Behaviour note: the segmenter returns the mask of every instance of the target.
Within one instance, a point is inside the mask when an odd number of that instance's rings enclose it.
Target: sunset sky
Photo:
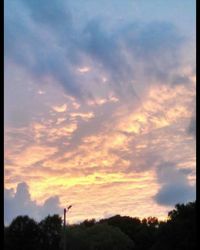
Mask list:
[[[196,45],[195,0],[45,0],[5,0],[4,20],[5,26],[4,38],[5,43],[4,58],[5,71],[4,94],[4,126],[5,142],[4,193],[5,223],[10,223],[15,216],[27,214],[36,220],[40,220],[49,214],[57,213],[61,215],[65,206],[73,204],[67,216],[68,223],[76,223],[86,219],[97,218],[105,218],[118,214],[141,218],[153,215],[163,220],[178,201],[182,203],[195,200],[196,162]]]

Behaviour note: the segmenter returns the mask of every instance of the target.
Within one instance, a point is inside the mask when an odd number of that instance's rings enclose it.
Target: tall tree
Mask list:
[[[62,234],[61,236],[62,228],[62,218],[58,215],[54,215],[52,216],[48,216],[39,223],[39,225],[41,233],[40,243],[43,250],[56,250],[60,249],[61,246],[60,245]]]
[[[31,219],[27,216],[19,216],[13,220],[8,228],[6,229],[5,234],[5,246],[6,250],[28,250],[26,249],[32,250],[39,249],[39,241],[40,231],[37,223],[32,219]]]

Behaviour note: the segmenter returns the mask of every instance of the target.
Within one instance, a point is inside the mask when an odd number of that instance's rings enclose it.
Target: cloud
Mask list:
[[[188,130],[189,133],[195,136],[196,136],[196,118],[194,117],[192,117],[190,123]]]
[[[77,74],[77,68],[81,68],[81,65],[88,65],[87,69],[92,67],[94,72],[100,72],[106,76],[108,84],[107,87],[115,91],[118,96],[125,99],[129,99],[137,98],[138,83],[142,83],[142,87],[147,87],[156,81],[164,83],[175,84],[184,83],[185,79],[178,75],[174,76],[182,63],[181,50],[186,41],[184,38],[172,23],[162,21],[143,23],[140,21],[128,22],[114,29],[107,29],[106,22],[103,18],[89,20],[82,29],[77,29],[75,18],[71,13],[70,8],[62,1],[51,2],[47,1],[32,0],[28,1],[22,0],[13,4],[10,0],[7,0],[5,8],[5,58],[25,68],[38,81],[45,82],[47,77],[56,83],[62,85],[67,93],[80,99],[89,98],[93,92],[88,87],[83,87],[82,82],[86,82],[83,74]],[[102,80],[98,77],[91,79],[94,90]],[[11,43],[14,39],[15,43]]]
[[[61,113],[66,111],[67,110],[67,106],[68,105],[64,104],[60,106],[54,106],[52,107],[54,111],[59,112],[57,113],[61,112]]]
[[[196,96],[194,96],[193,101],[192,99],[191,104],[193,111],[190,118],[189,125],[188,124],[187,132],[189,135],[193,135],[194,138],[196,138],[196,122],[197,124],[196,117]],[[196,82],[196,79],[193,81]],[[195,72],[194,75],[196,75]],[[196,92],[196,87],[195,90]]]
[[[17,187],[16,192],[12,189],[5,189],[4,192],[4,218],[5,224],[9,224],[16,216],[21,215],[27,215],[37,220],[40,220],[46,216],[50,214],[59,214],[61,213],[61,209],[59,205],[59,200],[58,196],[54,196],[47,199],[45,201],[43,205],[39,205],[34,201],[31,198],[28,185],[24,182],[17,184]]]
[[[178,75],[176,76],[175,74],[173,81],[172,79],[172,83],[176,85],[177,84],[187,84],[191,83],[191,79],[187,76],[183,75]]]
[[[48,0],[39,1],[41,0],[32,0],[26,1],[28,0],[22,0],[22,1],[29,9],[30,14],[33,20],[41,25],[45,26],[45,28],[48,28],[53,30],[53,32],[67,32],[71,27],[72,23],[72,19],[71,14],[66,5],[67,1],[65,1],[65,2],[61,0],[53,1],[49,2]]]
[[[45,77],[50,77],[55,81],[59,83],[65,87],[66,91],[72,95],[80,97],[80,90],[77,85],[75,79],[72,75],[70,66],[68,62],[71,50],[66,51],[67,48],[74,44],[69,42],[71,32],[67,29],[70,27],[67,16],[65,13],[65,8],[52,3],[47,8],[47,1],[38,2],[40,1],[26,1],[26,2],[30,8],[27,8],[26,4],[20,1],[14,3],[11,1],[7,1],[5,8],[5,19],[6,23],[5,30],[5,55],[6,61],[9,60],[25,68],[32,76],[34,78],[41,81],[45,81]],[[65,39],[64,46],[59,46],[60,40],[63,36]],[[41,23],[41,22],[49,27],[54,29],[46,29]],[[53,26],[52,20],[56,20]],[[62,26],[62,30],[58,29]],[[15,40],[14,44],[11,42]],[[57,25],[55,28],[56,23],[57,21]]]
[[[98,208],[98,217],[106,206],[110,206],[109,212],[116,206],[117,212],[124,206],[134,213],[165,210],[150,199],[160,184],[160,189],[156,197],[159,204],[170,203],[175,201],[175,192],[183,200],[190,196],[191,187],[186,177],[190,173],[177,170],[173,164],[171,176],[177,176],[178,182],[167,177],[156,183],[154,176],[155,169],[164,161],[171,160],[179,166],[194,168],[195,164],[194,140],[187,134],[185,129],[191,116],[191,98],[195,96],[191,80],[195,81],[195,72],[190,72],[193,65],[193,49],[186,39],[175,25],[168,17],[153,22],[154,17],[137,19],[126,3],[116,4],[118,9],[111,17],[110,12],[115,1],[105,4],[88,1],[83,6],[83,1],[57,1],[21,0],[15,1],[5,0],[5,115],[6,133],[5,186],[12,187],[24,180],[30,185],[32,195],[41,202],[41,195],[47,199],[42,206],[31,199],[27,184],[18,185],[17,191],[5,189],[7,210],[6,217],[23,211],[38,218],[45,216],[47,211],[51,212],[59,210],[59,197],[49,197],[49,193],[59,192],[61,201],[76,200],[79,204],[76,209],[76,216],[86,217],[88,212]],[[119,205],[117,202],[120,191],[122,196]],[[106,9],[106,15],[96,15]],[[194,131],[193,119],[189,130]],[[195,182],[195,176],[190,174],[191,181]],[[103,206],[94,206],[100,202],[104,202]],[[90,208],[84,210],[82,202]],[[124,17],[119,21],[122,9]],[[134,181],[134,185],[130,186],[129,180]],[[69,186],[75,193],[70,193]],[[103,8],[97,8],[98,3]],[[139,179],[136,173],[142,175]],[[151,9],[156,6],[150,4]],[[101,191],[105,185],[105,192]],[[140,209],[145,203],[143,211]]]
[[[101,20],[96,19],[89,22],[85,27],[79,47],[93,59],[97,66],[99,63],[107,75],[111,86],[120,97],[125,97],[126,99],[130,96],[133,98],[137,97],[137,83],[141,81],[143,86],[149,87],[151,83],[160,82],[163,84],[176,84],[177,81],[173,80],[174,77],[179,78],[181,77],[175,74],[181,64],[181,49],[186,40],[178,31],[173,24],[166,22],[157,22],[143,23],[137,22],[125,24],[124,26],[108,32],[105,27],[106,23]]]
[[[158,166],[157,171],[157,179],[161,186],[158,192],[155,196],[154,198],[157,203],[161,205],[174,205],[178,203],[185,203],[191,201],[195,199],[195,186],[190,185],[185,172],[177,169],[174,163],[167,162]]]

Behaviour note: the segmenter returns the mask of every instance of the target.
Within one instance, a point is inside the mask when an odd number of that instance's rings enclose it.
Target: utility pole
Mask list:
[[[66,250],[66,208],[64,208],[64,250]]]
[[[68,209],[64,208],[64,240],[63,249],[66,250],[66,212],[70,210],[69,209],[73,206],[71,205],[67,207],[67,208]]]

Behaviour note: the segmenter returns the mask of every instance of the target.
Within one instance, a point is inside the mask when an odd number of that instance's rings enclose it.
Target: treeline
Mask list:
[[[141,220],[138,218],[132,218],[128,216],[123,216],[117,215],[107,219],[103,219],[97,222],[93,219],[84,221],[80,224],[76,225],[69,225],[64,232],[61,217],[57,215],[49,216],[38,223],[27,216],[19,216],[13,220],[9,226],[4,228],[4,250],[59,250],[63,249],[63,244],[64,234],[66,239],[66,250],[152,250],[192,250],[196,249],[196,202],[191,202],[187,204],[177,204],[173,210],[168,213],[168,221],[160,221],[155,217],[149,217]]]

